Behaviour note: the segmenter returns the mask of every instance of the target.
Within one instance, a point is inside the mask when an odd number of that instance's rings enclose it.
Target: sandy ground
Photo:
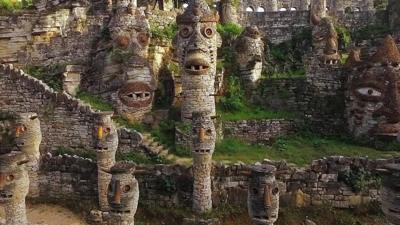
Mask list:
[[[88,225],[84,221],[80,216],[65,208],[57,205],[45,204],[37,204],[33,205],[27,205],[27,213],[29,224],[42,225]],[[4,220],[4,209],[0,206],[0,221]]]

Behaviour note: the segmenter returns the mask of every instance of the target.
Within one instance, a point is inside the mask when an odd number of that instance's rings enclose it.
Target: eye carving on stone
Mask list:
[[[7,178],[8,183],[9,182],[13,181],[15,177],[13,176],[15,175],[8,175]]]
[[[130,191],[131,189],[132,188],[128,185],[125,185],[123,189],[124,192],[126,193]]]
[[[190,36],[193,32],[193,28],[190,26],[184,26],[180,29],[179,33],[182,38],[186,38],[190,37]]]
[[[213,28],[209,27],[204,27],[202,31],[204,37],[205,36],[207,38],[212,38],[214,36],[215,32]]]
[[[357,93],[361,95],[372,97],[381,97],[382,95],[382,93],[380,91],[373,88],[367,87],[362,87],[364,88],[360,88],[356,89]]]

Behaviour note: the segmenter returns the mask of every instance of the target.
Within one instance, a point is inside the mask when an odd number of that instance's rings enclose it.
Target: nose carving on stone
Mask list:
[[[103,128],[101,125],[99,128],[98,126],[98,135],[97,136],[99,140],[102,140],[103,138],[103,133],[104,135]]]
[[[114,201],[113,203],[117,204],[121,204],[121,188],[120,181],[116,181],[114,189],[114,196],[113,201]]]
[[[204,128],[200,128],[198,136],[201,143],[202,142],[205,140],[205,134],[206,132]]]
[[[6,183],[6,175],[2,173],[0,173],[0,190],[3,189]]]

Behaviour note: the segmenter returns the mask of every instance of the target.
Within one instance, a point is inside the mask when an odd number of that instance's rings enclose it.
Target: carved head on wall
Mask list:
[[[15,202],[15,203],[23,201],[28,193],[29,189],[29,176],[24,164],[28,162],[25,154],[21,152],[14,152],[16,151],[6,154],[0,155],[0,204],[6,204],[10,202]]]
[[[113,114],[113,112],[100,112],[96,114],[95,137],[95,148],[97,152],[111,152],[115,153],[118,147],[118,134],[117,129],[111,117]]]
[[[25,153],[29,158],[33,158],[38,159],[40,158],[40,154],[39,147],[42,140],[42,136],[39,118],[36,113],[22,113],[17,115],[15,127],[15,141],[18,149]]]
[[[252,171],[249,185],[248,196],[248,200],[249,214],[254,224],[272,224],[277,221],[278,217],[279,207],[279,189],[276,181],[274,173],[276,169],[272,166],[268,165],[263,165],[261,166],[255,166],[251,168]]]
[[[379,136],[392,137],[396,137],[399,135],[400,125],[400,54],[393,39],[387,35],[383,44],[373,56],[364,62],[362,62],[358,59],[349,59],[347,67],[352,69],[348,79],[346,94],[346,111],[349,129],[352,134],[356,137],[362,137],[366,136],[373,137]]]
[[[207,3],[203,0],[191,0],[188,7],[183,14],[177,16],[176,20],[179,28],[178,33],[174,41],[175,47],[180,63],[184,69],[185,72],[190,75],[198,75],[215,74],[215,70],[217,58],[217,49],[221,44],[221,39],[216,29],[216,25],[219,19],[218,13],[211,11]]]
[[[240,36],[237,41],[235,45],[235,49],[237,54],[237,60],[240,67],[249,69],[253,68],[256,62],[262,62],[263,55],[264,49],[264,44],[261,38],[261,34],[257,26],[250,26],[245,28],[245,30]]]
[[[117,212],[135,214],[137,209],[138,202],[139,196],[139,189],[138,182],[135,178],[133,174],[135,170],[135,165],[128,163],[119,162],[112,167],[111,170],[112,177],[109,185],[107,197],[110,206],[112,211]]]
[[[316,53],[321,62],[325,64],[338,64],[340,57],[338,53],[338,36],[336,31],[334,25],[333,21],[328,17],[320,18],[316,16],[312,17],[313,29],[312,33],[313,41],[313,46]]]
[[[216,133],[214,123],[209,113],[207,112],[193,112],[192,117],[192,121],[191,148],[193,153],[198,154],[211,154],[214,152],[216,139]]]

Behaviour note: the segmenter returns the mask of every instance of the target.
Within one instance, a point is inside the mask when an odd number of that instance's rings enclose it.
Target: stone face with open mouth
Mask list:
[[[205,61],[205,57],[202,53],[196,52],[190,52],[192,53],[188,53],[184,66],[185,70],[188,74],[196,75],[200,75],[205,74],[207,73],[210,67],[210,66],[206,59]]]
[[[125,85],[119,90],[118,95],[122,103],[129,107],[138,108],[146,107],[150,105],[151,105],[153,98],[153,93],[154,91],[149,84],[142,82],[137,81],[135,82],[130,82]]]

